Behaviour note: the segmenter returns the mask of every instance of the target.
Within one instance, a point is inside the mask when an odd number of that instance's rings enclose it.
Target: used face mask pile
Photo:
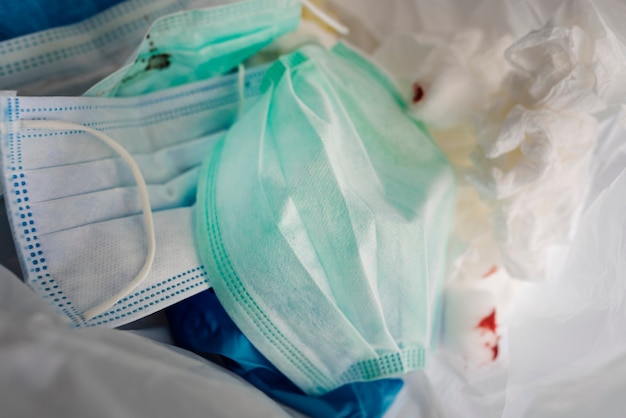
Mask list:
[[[249,392],[230,413],[328,417],[497,417],[556,416],[566,410],[540,400],[555,387],[569,387],[577,400],[578,380],[589,386],[598,370],[609,370],[606,359],[624,356],[623,338],[611,329],[623,329],[620,259],[622,237],[607,224],[621,213],[623,114],[626,107],[626,31],[621,29],[626,10],[613,0],[503,0],[389,1],[353,0],[90,0],[78,7],[67,0],[29,0],[0,9],[0,197],[0,262],[21,276],[31,292],[23,309],[10,296],[27,294],[0,265],[0,308],[10,319],[0,321],[0,375],[24,393],[58,382],[54,370],[72,372],[71,355],[48,355],[61,336],[64,348],[76,344],[77,362],[93,351],[118,361],[114,377],[96,367],[95,385],[72,385],[72,393],[100,396],[96,388],[140,378],[154,365],[159,387],[171,376],[171,388],[186,388],[187,410],[202,416],[230,398],[226,391]],[[217,400],[209,359],[230,373]],[[9,393],[9,415],[41,415]],[[167,351],[129,335],[134,332],[168,344]],[[30,309],[33,298],[55,310]],[[37,358],[41,375],[32,374],[30,355]],[[24,344],[35,334],[42,345]],[[121,401],[110,410],[131,410]],[[593,402],[584,408],[607,411]]]
[[[25,282],[75,327],[120,326],[145,317],[211,288],[228,315],[223,341],[241,332],[258,361],[275,371],[278,381],[250,373],[244,377],[282,402],[313,416],[383,415],[403,385],[395,378],[424,367],[428,353],[435,345],[442,305],[441,294],[455,203],[455,181],[451,167],[422,124],[411,117],[392,80],[357,51],[340,42],[331,49],[311,40],[332,38],[346,29],[306,1],[306,7],[318,22],[259,53],[279,37],[299,28],[302,4],[295,0],[251,0],[207,9],[178,3],[170,7],[193,10],[172,14],[170,8],[153,9],[157,20],[147,28],[137,16],[156,6],[132,0],[76,25],[47,31],[42,41],[22,39],[20,51],[6,46],[1,86],[19,89],[0,94],[0,146],[7,213]],[[120,31],[122,12],[125,20],[137,22],[127,36],[139,45],[126,64],[78,97],[71,95],[99,70],[74,79],[72,66],[81,62],[89,70],[94,50]],[[178,320],[170,314],[179,345],[201,353],[224,356],[245,366],[244,350],[207,350],[191,342],[185,332],[197,319]],[[50,88],[41,89],[35,57],[43,51],[54,58],[45,74]],[[82,50],[71,46],[92,38]],[[306,400],[312,395],[323,396],[309,405]],[[50,92],[69,94],[65,97],[46,96]],[[219,318],[219,309],[204,309]],[[38,95],[23,96],[22,89]]]

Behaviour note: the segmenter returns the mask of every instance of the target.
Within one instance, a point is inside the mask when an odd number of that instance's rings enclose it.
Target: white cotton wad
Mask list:
[[[450,307],[446,311],[444,327],[445,333],[444,346],[456,352],[462,352],[467,365],[479,365],[486,364],[492,361],[497,361],[499,357],[499,336],[497,331],[498,317],[494,296],[488,290],[475,287],[461,285],[451,287],[446,293],[446,304]]]
[[[494,39],[479,28],[471,28],[460,32],[450,37],[437,34],[401,34],[389,37],[382,46],[374,55],[374,59],[394,76],[410,107],[411,112],[416,118],[425,122],[430,128],[443,129],[457,126],[480,108],[498,89],[509,69],[509,65],[503,57],[504,50],[513,40],[507,36]]]

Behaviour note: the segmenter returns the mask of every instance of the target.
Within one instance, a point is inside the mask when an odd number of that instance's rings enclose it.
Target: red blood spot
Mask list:
[[[418,82],[416,82],[412,85],[413,91],[413,97],[412,101],[414,105],[415,104],[419,102],[423,98],[424,94],[423,88],[421,86]]]
[[[492,353],[492,360],[494,360],[494,362],[497,358],[499,353],[499,345],[497,342],[495,345],[491,347]]]
[[[497,310],[493,309],[490,314],[486,316],[478,323],[477,328],[481,330],[481,333],[485,333],[488,332],[492,333],[496,336],[496,340],[493,345],[488,342],[484,343],[484,346],[492,351],[492,361],[496,360],[499,354],[499,343],[500,337],[496,335],[496,329],[497,325],[496,320],[496,311]]]
[[[496,312],[494,308],[491,313],[480,321],[477,327],[477,328],[487,330],[494,333],[496,332]]]
[[[498,271],[498,266],[494,265],[481,277],[486,278],[487,278],[492,275]]]

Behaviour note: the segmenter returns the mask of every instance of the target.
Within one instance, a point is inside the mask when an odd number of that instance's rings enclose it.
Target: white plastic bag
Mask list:
[[[510,326],[510,350],[509,379],[505,417],[584,417],[588,416],[623,417],[626,406],[626,400],[621,394],[626,387],[624,375],[626,368],[626,289],[624,277],[626,266],[624,235],[626,231],[626,130],[617,124],[616,118],[606,122],[611,128],[601,145],[616,145],[608,163],[597,170],[590,203],[581,221],[579,229],[563,262],[563,269],[544,284],[530,286],[518,295],[516,311]],[[600,146],[596,158],[606,158],[606,148]]]
[[[242,379],[184,350],[169,348],[125,331],[106,329],[72,329],[9,271],[0,265],[0,387],[0,401],[3,417],[176,417],[290,417],[286,411]]]

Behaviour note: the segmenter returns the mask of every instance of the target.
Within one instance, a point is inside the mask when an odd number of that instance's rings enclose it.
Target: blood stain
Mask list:
[[[146,70],[158,69],[158,70],[167,68],[170,64],[170,55],[165,53],[157,54],[150,57],[147,65],[145,69]]]
[[[484,278],[488,278],[490,276],[494,274],[498,271],[498,267],[497,265],[493,265],[482,277]]]
[[[497,342],[495,345],[491,347],[492,353],[492,360],[494,360],[494,362],[497,358],[499,353],[499,345]]]
[[[412,86],[413,90],[413,96],[412,100],[413,104],[415,104],[422,100],[424,93],[423,89],[419,83],[415,82]]]
[[[494,333],[496,332],[496,312],[493,308],[492,312],[481,320],[478,325],[477,328],[482,329],[484,329]]]

